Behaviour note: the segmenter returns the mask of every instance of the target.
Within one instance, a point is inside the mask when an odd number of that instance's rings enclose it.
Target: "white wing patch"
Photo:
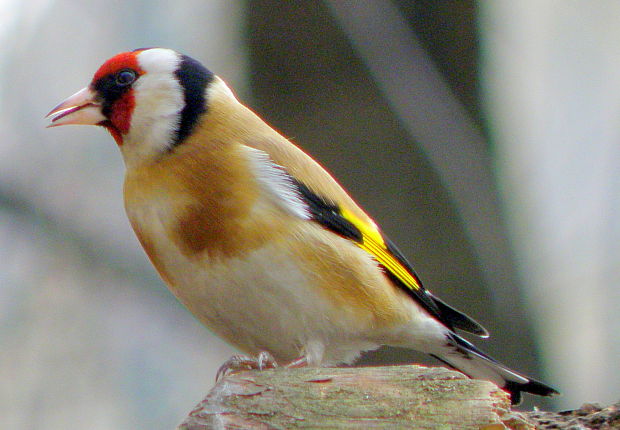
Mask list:
[[[308,207],[301,197],[292,179],[283,167],[273,162],[266,152],[246,146],[254,173],[259,183],[268,195],[272,196],[278,205],[290,213],[302,219],[310,219],[310,213]]]

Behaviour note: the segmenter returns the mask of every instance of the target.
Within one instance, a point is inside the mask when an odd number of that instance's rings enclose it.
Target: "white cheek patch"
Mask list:
[[[135,83],[134,88],[136,96],[136,110],[140,109],[137,116],[152,119],[167,118],[178,115],[184,106],[184,98],[183,89],[174,75],[181,61],[179,54],[169,49],[154,48],[141,52],[138,56],[139,65],[145,71],[145,75]],[[175,130],[178,123],[178,118],[174,118]]]
[[[184,106],[184,96],[183,89],[174,75],[181,61],[179,54],[169,49],[154,48],[141,51],[137,57],[140,68],[145,72],[134,84],[133,89],[136,103],[132,114],[130,131],[124,138],[124,151],[125,158],[138,159],[148,155],[157,154],[169,148],[180,123],[180,113]]]

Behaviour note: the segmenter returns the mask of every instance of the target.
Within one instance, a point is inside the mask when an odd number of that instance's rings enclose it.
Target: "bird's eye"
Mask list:
[[[117,85],[124,87],[130,85],[137,79],[137,75],[135,71],[130,69],[125,69],[118,72],[115,76],[115,80]]]

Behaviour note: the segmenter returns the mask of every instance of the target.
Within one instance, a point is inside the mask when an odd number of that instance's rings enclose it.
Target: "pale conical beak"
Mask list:
[[[101,104],[97,102],[95,94],[87,86],[65,100],[49,112],[45,117],[51,119],[51,123],[47,127],[52,127],[71,124],[92,125],[96,125],[108,119],[101,113]]]

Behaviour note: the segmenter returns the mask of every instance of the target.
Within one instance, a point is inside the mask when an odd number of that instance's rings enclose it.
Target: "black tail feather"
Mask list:
[[[522,392],[543,396],[550,396],[560,394],[557,390],[545,384],[515,372],[497,361],[464,339],[451,332],[447,337],[453,352],[439,356],[433,354],[434,357],[451,367],[473,378],[489,379],[511,394],[511,404],[517,404],[521,402]]]
[[[528,378],[528,382],[524,384],[508,380],[507,380],[503,389],[507,391],[511,394],[511,401],[513,405],[521,403],[522,397],[522,392],[525,392],[541,396],[552,396],[560,394],[557,390],[541,382]]]
[[[451,324],[455,328],[457,328],[466,332],[471,333],[484,338],[489,337],[488,331],[479,323],[470,317],[450,306],[431,294],[432,299],[439,309],[441,317]]]

